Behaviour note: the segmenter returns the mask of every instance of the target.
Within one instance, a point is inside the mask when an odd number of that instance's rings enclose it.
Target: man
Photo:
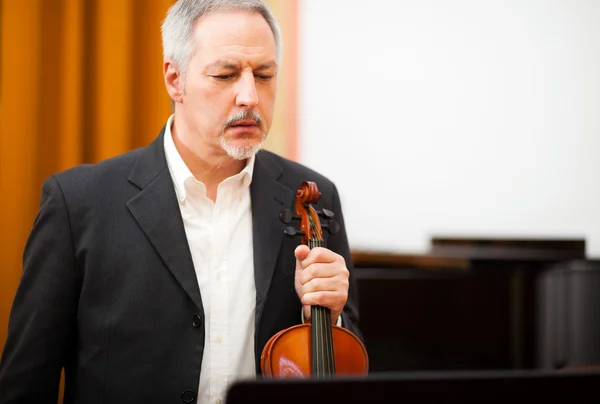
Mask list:
[[[260,149],[273,117],[280,48],[279,30],[273,17],[261,0],[182,0],[172,6],[163,24],[164,77],[168,94],[174,102],[174,112],[156,140],[147,147],[94,165],[85,165],[51,176],[44,184],[41,206],[24,252],[24,271],[11,312],[9,334],[0,365],[0,403],[56,403],[61,367],[65,369],[65,403],[122,403],[221,402],[231,381],[260,374],[260,354],[267,340],[278,331],[310,319],[310,305],[322,305],[331,309],[331,321],[358,334],[355,292],[349,277],[350,255],[336,186],[322,176],[302,166]],[[316,182],[322,195],[318,205],[335,212],[342,231],[328,238],[328,249],[298,246],[300,240],[285,237],[278,213],[293,206],[295,192],[303,181]]]

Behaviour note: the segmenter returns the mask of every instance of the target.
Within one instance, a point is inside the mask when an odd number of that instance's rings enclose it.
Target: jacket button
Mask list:
[[[201,317],[199,315],[195,314],[196,315],[193,315],[192,325],[195,327],[199,327],[201,325],[202,321]]]
[[[190,403],[194,401],[196,399],[192,390],[185,390],[182,394],[182,400],[186,403]]]

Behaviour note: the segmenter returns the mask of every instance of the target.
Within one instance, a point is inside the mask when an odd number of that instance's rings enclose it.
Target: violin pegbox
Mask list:
[[[322,229],[326,230],[331,234],[337,233],[340,229],[339,223],[333,219],[335,215],[332,211],[327,209],[315,210],[312,205],[317,203],[321,195],[317,187],[316,183],[309,181],[304,181],[297,191],[295,205],[295,214],[289,209],[285,209],[280,212],[279,217],[282,222],[288,225],[284,230],[285,234],[292,237],[299,236],[303,236],[303,243],[309,245],[310,240],[315,239],[322,240]],[[293,221],[300,222],[300,229],[297,229],[293,226],[289,224]]]

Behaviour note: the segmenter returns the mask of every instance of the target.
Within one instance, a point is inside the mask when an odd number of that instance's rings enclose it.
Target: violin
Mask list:
[[[367,375],[369,363],[366,349],[360,339],[352,332],[342,327],[331,324],[331,314],[328,308],[312,305],[310,321],[282,330],[270,338],[263,349],[261,356],[261,368],[263,376],[268,378],[281,377],[317,378],[322,379],[332,378],[339,375],[358,376]],[[302,236],[302,243],[307,245],[312,249],[316,247],[325,247],[321,229],[326,228],[332,235],[339,230],[339,224],[333,220],[334,213],[326,209],[317,212],[312,205],[316,204],[321,195],[315,182],[305,181],[297,191],[295,203],[295,216],[288,209],[279,214],[282,221],[289,224],[293,220],[300,220],[300,230],[296,230],[293,226],[286,227],[285,231],[288,236]],[[320,216],[328,220],[327,224],[321,225]]]

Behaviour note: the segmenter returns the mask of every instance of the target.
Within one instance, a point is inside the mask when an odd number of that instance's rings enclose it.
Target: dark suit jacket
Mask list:
[[[65,403],[176,403],[196,396],[204,346],[204,316],[201,297],[172,180],[166,162],[163,145],[164,130],[150,146],[92,165],[83,165],[49,177],[44,183],[40,209],[24,251],[24,269],[11,312],[8,337],[0,364],[0,403],[56,403],[61,369],[65,369]],[[301,305],[294,289],[295,260],[293,251],[301,240],[285,236],[278,212],[285,208],[293,208],[295,192],[303,181],[315,181],[322,195],[317,205],[334,211],[341,226],[341,232],[328,237],[327,246],[344,257],[350,271],[352,266],[338,193],[333,183],[311,170],[266,151],[257,153],[251,189],[256,294],[255,349],[257,370],[260,374],[260,355],[267,340],[278,331],[300,322]],[[358,319],[355,288],[351,278],[349,299],[342,316],[344,326],[360,336],[356,326]]]

